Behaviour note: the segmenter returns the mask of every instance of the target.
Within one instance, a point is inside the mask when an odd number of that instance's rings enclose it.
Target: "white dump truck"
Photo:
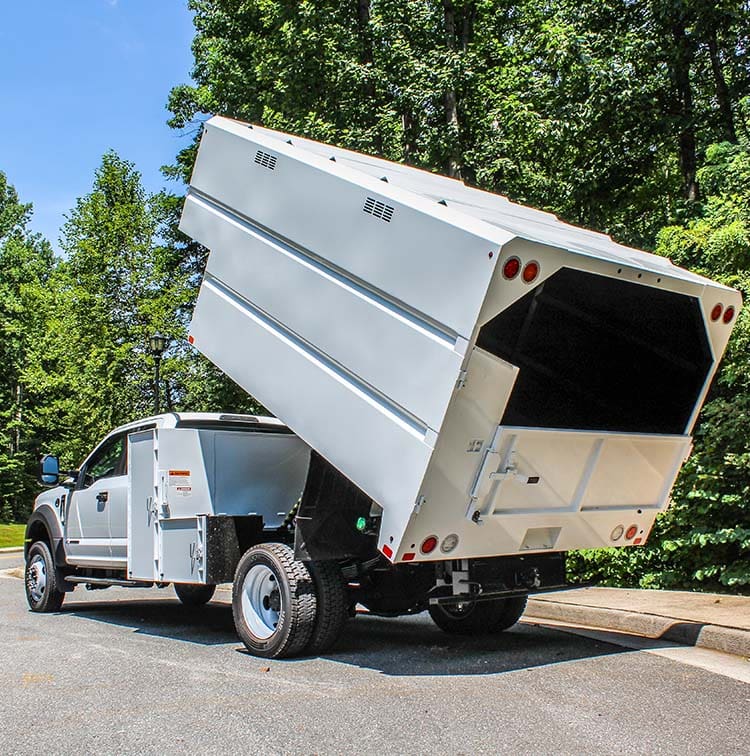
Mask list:
[[[122,430],[126,500],[117,535],[91,537],[104,556],[93,558],[76,535],[76,501],[90,495],[89,461],[65,483],[68,493],[42,494],[29,524],[27,584],[32,609],[56,608],[71,586],[175,584],[179,598],[196,603],[210,599],[215,583],[233,580],[233,610],[238,633],[251,653],[269,657],[321,652],[331,646],[355,605],[389,616],[426,610],[444,631],[460,633],[498,632],[511,626],[522,614],[528,594],[565,586],[564,554],[568,549],[643,545],[691,448],[690,435],[741,306],[738,292],[670,264],[669,260],[614,243],[610,237],[563,223],[555,217],[438,175],[221,117],[206,122],[181,221],[182,231],[211,250],[188,341],[280,418],[151,419]],[[48,457],[43,471],[58,482],[56,460]]]

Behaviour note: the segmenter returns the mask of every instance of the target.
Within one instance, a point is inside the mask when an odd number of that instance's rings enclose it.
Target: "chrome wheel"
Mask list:
[[[281,609],[281,598],[277,579],[273,571],[267,566],[263,564],[256,564],[248,571],[243,583],[241,601],[243,617],[251,633],[261,640],[267,639],[277,630]]]
[[[35,555],[32,559],[27,569],[26,576],[27,585],[29,593],[33,601],[38,602],[43,598],[46,589],[47,581],[45,561],[41,555]]]

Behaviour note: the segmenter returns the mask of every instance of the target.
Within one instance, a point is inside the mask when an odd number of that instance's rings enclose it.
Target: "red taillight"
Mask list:
[[[411,561],[415,559],[416,554],[413,552],[403,553],[402,560],[405,561]]]
[[[438,543],[438,538],[435,536],[430,536],[425,538],[421,545],[420,549],[423,554],[428,554],[432,552],[436,547]]]
[[[521,265],[519,258],[515,257],[511,257],[504,263],[503,272],[504,277],[509,280],[514,279],[519,273]]]
[[[734,318],[735,311],[733,306],[728,306],[725,311],[723,317],[723,321],[726,325]]]
[[[711,320],[715,322],[718,321],[722,314],[723,308],[722,304],[716,304],[711,311],[710,318],[711,316]]]
[[[390,559],[393,555],[393,552],[391,548],[386,544],[384,544],[381,549],[382,553],[387,557]]]
[[[539,273],[539,263],[533,261],[526,264],[523,270],[522,278],[525,283],[530,283],[534,281],[537,277]]]
[[[638,527],[635,525],[631,525],[627,530],[625,536],[626,540],[630,540],[634,538],[638,531]]]

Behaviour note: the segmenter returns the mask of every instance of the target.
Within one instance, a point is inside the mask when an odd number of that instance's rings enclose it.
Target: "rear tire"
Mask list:
[[[299,654],[309,642],[315,626],[317,602],[313,580],[305,564],[295,559],[293,551],[285,545],[277,543],[268,543],[255,546],[248,550],[240,560],[235,573],[232,602],[234,622],[239,636],[250,653],[263,658],[284,658]]]
[[[178,598],[184,606],[197,607],[207,604],[212,598],[216,589],[216,585],[196,584],[189,584],[175,583],[173,587]]]
[[[26,598],[31,611],[41,613],[55,612],[59,611],[66,595],[59,584],[58,576],[53,557],[48,545],[42,541],[37,541],[31,545],[28,554],[25,571],[25,586]]]
[[[349,601],[345,583],[339,565],[334,561],[316,561],[308,564],[308,568],[312,576],[315,586],[317,601],[317,608],[315,624],[310,640],[307,645],[305,652],[311,655],[318,655],[331,649],[339,638],[350,614],[349,609]]]
[[[516,624],[526,608],[527,596],[486,601],[468,602],[461,604],[430,604],[429,613],[432,619],[439,628],[448,633],[463,635],[484,635],[504,631]]]

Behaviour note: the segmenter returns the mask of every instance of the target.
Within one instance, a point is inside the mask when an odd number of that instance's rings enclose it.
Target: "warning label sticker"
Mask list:
[[[192,495],[192,486],[175,486],[175,492],[177,496],[187,497]]]
[[[190,478],[191,474],[191,470],[168,470],[169,482],[169,486],[171,487],[175,486],[180,487],[186,486],[190,488],[191,482]]]

